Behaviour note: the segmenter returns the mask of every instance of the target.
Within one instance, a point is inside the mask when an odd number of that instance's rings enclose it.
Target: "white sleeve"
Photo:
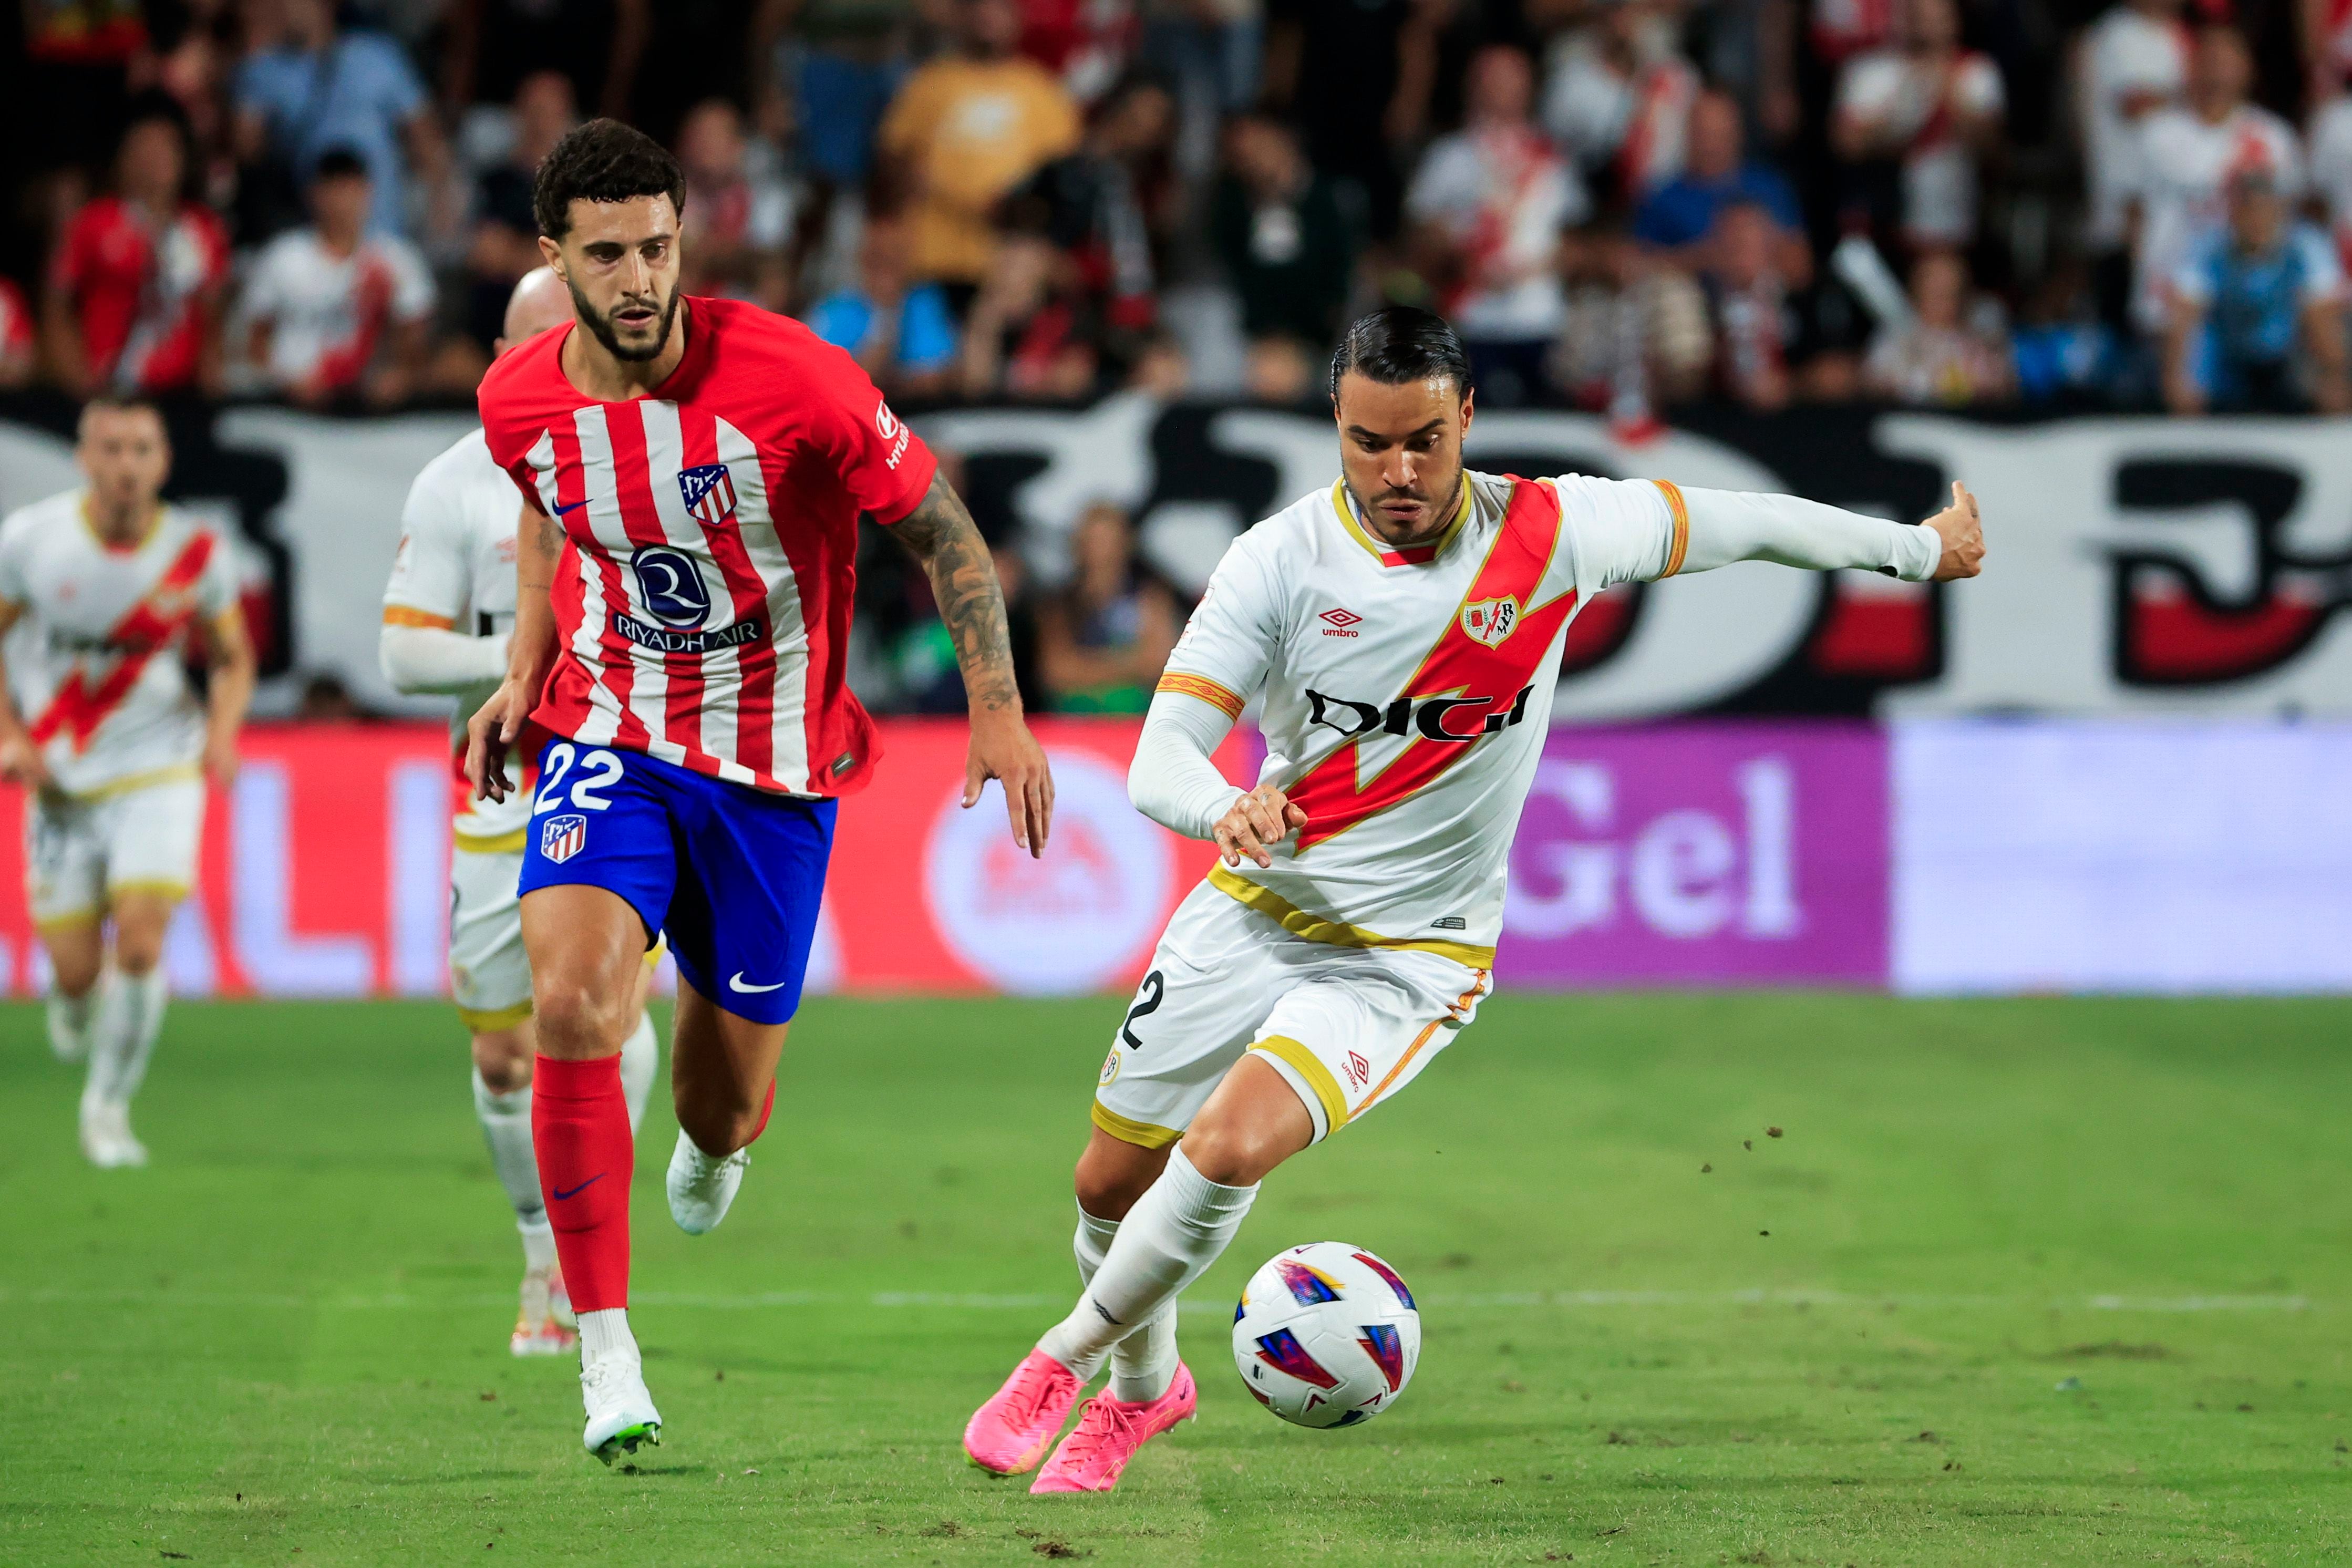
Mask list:
[[[1930,580],[1942,555],[1940,540],[1926,526],[1898,524],[1793,497],[1683,488],[1664,481],[1597,479],[1571,477],[1557,480],[1582,558],[1580,588],[1588,595],[1622,582],[1653,580],[1754,559],[1813,570],[1874,569],[1913,582]]]
[[[267,246],[256,260],[243,288],[239,306],[244,320],[276,320],[285,307],[284,272],[290,259],[284,238]]]
[[[235,551],[227,538],[215,530],[213,549],[196,586],[196,602],[199,612],[207,622],[215,620],[240,603],[240,584]]]
[[[26,573],[24,557],[29,529],[23,520],[23,513],[17,512],[0,520],[0,603],[23,607],[28,605],[31,596]]]
[[[1238,718],[1244,705],[1260,689],[1283,635],[1281,600],[1254,535],[1246,535],[1228,549],[1173,648],[1159,685],[1160,692],[1183,692],[1223,711],[1229,721]]]
[[[388,620],[454,629],[470,601],[470,567],[463,539],[464,504],[448,467],[436,460],[412,484],[402,513],[402,534],[383,599]],[[394,610],[415,612],[394,618]]]
[[[1129,775],[1129,795],[1139,812],[1172,831],[1198,840],[1213,838],[1214,824],[1246,791],[1224,778],[1213,761],[1213,752],[1232,728],[1234,720],[1220,707],[1182,691],[1164,688],[1151,700]]]
[[[386,624],[380,633],[379,665],[386,679],[395,689],[407,694],[451,693],[502,679],[506,676],[510,634],[478,637],[435,627]]]

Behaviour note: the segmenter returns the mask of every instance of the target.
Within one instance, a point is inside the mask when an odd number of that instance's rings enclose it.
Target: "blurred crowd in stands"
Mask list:
[[[1382,298],[1425,301],[1451,313],[1474,348],[1486,403],[1601,408],[1634,426],[1702,397],[1769,409],[1798,400],[2330,411],[2348,402],[2341,247],[2352,232],[2352,0],[22,0],[5,112],[14,118],[0,313],[0,381],[283,398],[311,406],[383,407],[467,396],[493,350],[503,292],[537,258],[528,192],[535,161],[583,114],[619,114],[669,140],[687,169],[689,285],[800,315],[904,400],[1078,400],[1127,385],[1286,402],[1311,399],[1337,322]]]
[[[494,352],[506,292],[538,260],[529,188],[539,158],[583,115],[616,114],[667,140],[686,169],[687,287],[793,313],[851,353],[901,402],[1078,402],[1124,388],[1312,405],[1337,327],[1384,299],[1445,310],[1472,347],[1483,404],[1605,411],[1631,437],[1698,400],[1755,408],[1863,400],[1915,406],[2336,411],[2348,406],[2345,253],[2352,237],[2352,0],[21,0],[0,83],[13,155],[0,179],[0,385],[260,399],[345,412],[464,403]],[[1041,707],[1138,707],[1181,617],[1180,595],[1140,565],[1126,516],[1099,507],[1076,529],[1051,594],[1017,594],[1016,630]],[[957,704],[951,652],[921,606],[877,604],[870,674],[908,707]],[[920,588],[883,574],[880,597]]]

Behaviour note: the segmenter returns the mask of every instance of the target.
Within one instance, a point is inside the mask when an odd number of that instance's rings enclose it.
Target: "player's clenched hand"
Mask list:
[[[1041,858],[1049,837],[1054,798],[1053,782],[1045,752],[1019,714],[1000,710],[982,710],[973,714],[962,806],[969,808],[980,800],[985,781],[993,778],[1003,783],[1013,839],[1034,858]]]
[[[535,705],[530,688],[509,675],[468,721],[466,773],[476,796],[503,803],[514,787],[505,773],[506,756]]]
[[[233,788],[239,771],[239,758],[235,737],[209,736],[206,742],[202,761],[203,770],[215,787],[225,793]]]
[[[1926,521],[1926,525],[1934,530],[1942,541],[1942,554],[1932,580],[1944,581],[1972,577],[1980,574],[1985,548],[1976,498],[1960,483],[1954,480],[1952,503]]]
[[[1225,865],[1235,866],[1245,856],[1263,868],[1273,865],[1269,847],[1284,841],[1294,830],[1304,827],[1309,818],[1303,809],[1289,802],[1280,788],[1264,784],[1238,799],[1213,827],[1213,836]]]

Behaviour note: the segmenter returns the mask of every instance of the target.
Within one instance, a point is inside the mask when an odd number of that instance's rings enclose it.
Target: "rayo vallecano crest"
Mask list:
[[[1467,604],[1461,612],[1461,627],[1469,637],[1490,648],[1496,647],[1511,634],[1520,618],[1521,609],[1515,596]]]

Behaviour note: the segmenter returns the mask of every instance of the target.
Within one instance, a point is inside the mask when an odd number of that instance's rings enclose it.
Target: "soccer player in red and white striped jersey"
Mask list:
[[[472,721],[468,767],[478,790],[504,798],[504,753],[531,719],[555,737],[541,752],[520,879],[538,1024],[532,1129],[547,1208],[581,1331],[586,1447],[607,1462],[659,1435],[626,1315],[631,1137],[616,1066],[639,956],[666,931],[680,973],[670,1072],[680,1131],[667,1183],[672,1215],[690,1234],[709,1230],[724,1215],[772,1101],[775,1069],[803,982],[830,843],[835,798],[863,784],[878,755],[874,729],[844,679],[859,518],[881,522],[922,562],[957,648],[972,710],[965,805],[1001,779],[1016,843],[1042,853],[1053,801],[1045,758],[1022,719],[1001,592],[985,543],[922,442],[899,422],[854,361],[793,321],[745,305],[678,293],[681,172],[667,152],[625,125],[597,120],[567,135],[541,165],[534,195],[544,258],[572,292],[575,321],[503,357],[485,379],[479,397],[487,444],[522,492],[517,608],[508,679]]]

